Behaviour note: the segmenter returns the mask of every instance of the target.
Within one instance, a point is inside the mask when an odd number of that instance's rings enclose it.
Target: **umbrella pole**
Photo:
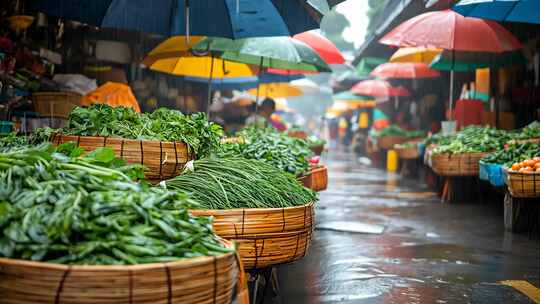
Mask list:
[[[212,83],[214,64],[214,57],[212,53],[211,55],[211,63],[209,79],[208,84],[208,88],[206,104],[205,106],[206,106],[205,110],[208,117],[209,117],[209,108],[211,103],[212,95]]]
[[[455,56],[455,52],[456,51],[452,50],[452,69],[450,73],[450,83],[449,102],[449,107],[450,113],[449,120],[452,121],[454,117],[453,113],[453,109],[454,89],[454,74]]]
[[[263,57],[261,57],[259,67],[257,81],[257,88],[255,104],[255,113],[258,114],[258,109],[259,109],[258,105],[258,101],[260,92],[260,79],[261,73],[263,66]]]

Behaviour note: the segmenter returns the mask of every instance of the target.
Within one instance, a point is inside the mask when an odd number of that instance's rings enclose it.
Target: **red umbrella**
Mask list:
[[[507,30],[497,22],[477,18],[465,17],[451,10],[444,10],[424,13],[408,20],[396,27],[382,38],[380,42],[384,44],[402,47],[416,47],[421,46],[425,47],[440,48],[450,50],[476,52],[493,52],[498,53],[517,50],[522,48],[521,43]]]
[[[337,47],[329,40],[325,37],[318,33],[311,31],[301,33],[292,37],[305,43],[315,50],[316,53],[328,64],[342,64],[346,61],[343,56]],[[272,69],[268,69],[269,73],[285,75],[303,74],[307,74],[311,72],[296,70],[292,70]]]
[[[382,80],[365,80],[359,82],[351,88],[352,92],[358,95],[362,95],[376,97],[405,97],[410,95],[409,91],[402,87],[394,87],[386,81]]]
[[[429,47],[445,49],[455,51],[484,52],[499,53],[521,49],[523,45],[508,31],[497,22],[477,18],[465,17],[451,10],[444,10],[424,13],[406,21],[395,28],[387,34],[379,41],[384,44],[402,47]],[[453,102],[454,72],[452,69],[450,80],[450,92],[449,109],[453,109]]]
[[[404,78],[408,79],[427,78],[439,77],[441,75],[438,71],[430,69],[428,65],[424,63],[405,63],[397,62],[395,63],[385,63],[378,66],[372,71],[370,75],[375,77],[386,78]]]

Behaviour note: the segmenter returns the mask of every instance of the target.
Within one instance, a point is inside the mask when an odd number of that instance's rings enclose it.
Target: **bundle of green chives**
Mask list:
[[[303,205],[316,200],[316,193],[302,186],[292,174],[287,173],[261,161],[234,157],[225,158],[208,158],[194,161],[192,169],[185,170],[183,174],[165,182],[167,189],[186,191],[191,194],[191,198],[207,209],[259,208],[279,208]]]

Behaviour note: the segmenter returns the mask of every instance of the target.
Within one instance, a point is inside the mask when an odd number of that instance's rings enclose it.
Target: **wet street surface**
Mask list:
[[[329,168],[329,189],[321,193],[316,213],[318,226],[308,256],[295,263],[281,266],[278,270],[280,296],[274,299],[275,303],[505,303],[533,303],[535,287],[540,287],[540,241],[538,236],[531,239],[526,235],[511,234],[504,231],[502,209],[494,204],[442,204],[436,194],[427,189],[417,180],[400,180],[398,175],[388,174],[384,171],[358,164],[351,155],[337,154],[326,158],[325,163]],[[529,297],[512,286],[513,282],[500,282],[507,280],[516,280],[530,287]]]

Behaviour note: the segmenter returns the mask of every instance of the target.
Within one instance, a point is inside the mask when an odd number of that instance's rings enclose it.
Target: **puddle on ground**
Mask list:
[[[385,226],[379,225],[370,224],[358,222],[344,221],[328,221],[316,225],[316,230],[330,230],[334,231],[354,233],[371,234],[381,234],[385,231]]]

